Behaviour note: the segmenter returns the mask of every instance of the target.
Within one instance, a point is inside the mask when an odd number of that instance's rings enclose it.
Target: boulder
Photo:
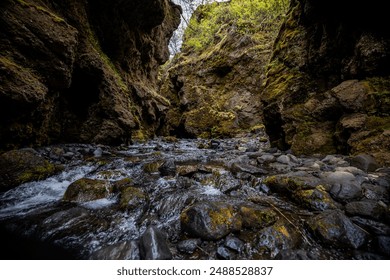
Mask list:
[[[39,153],[32,149],[23,149],[21,150],[15,150],[9,151],[0,155],[0,192],[5,191],[26,182],[41,180],[58,172],[59,168],[49,162],[37,154]]]
[[[86,202],[99,199],[106,198],[112,193],[112,189],[111,185],[108,181],[98,180],[86,178],[82,178],[70,184],[64,194],[63,199],[64,201],[77,202]]]
[[[140,253],[141,259],[148,260],[168,260],[172,259],[172,254],[169,248],[167,240],[165,234],[161,230],[154,226],[149,226],[143,234],[140,239]]]
[[[241,217],[235,212],[231,204],[224,202],[217,202],[206,201],[202,202],[199,202],[189,207],[182,212],[180,218],[182,229],[190,234],[190,235],[201,238],[205,240],[217,240],[222,238],[230,233],[241,229],[242,225]]]
[[[331,246],[337,245],[336,246],[349,248],[356,249],[362,247],[366,243],[368,238],[368,234],[363,230],[357,226],[340,211],[338,210],[327,210],[307,220],[308,228],[325,243]]]

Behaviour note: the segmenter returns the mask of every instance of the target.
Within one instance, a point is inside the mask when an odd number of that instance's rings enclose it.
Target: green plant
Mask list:
[[[231,30],[258,38],[258,33],[267,32],[276,34],[278,32],[281,22],[288,7],[289,0],[232,0],[229,2],[224,2],[220,3],[216,2],[208,5],[200,6],[193,15],[185,32],[183,46],[185,50],[192,49],[196,51],[200,51],[205,49],[210,46],[215,44],[222,39],[224,34]]]

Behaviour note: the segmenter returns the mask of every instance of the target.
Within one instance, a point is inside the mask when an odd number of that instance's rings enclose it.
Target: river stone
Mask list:
[[[180,242],[177,244],[177,248],[180,252],[190,254],[194,253],[194,252],[201,244],[201,239],[187,239],[189,240],[184,240]]]
[[[297,230],[290,224],[286,223],[283,221],[279,221],[272,226],[262,229],[258,236],[258,241],[257,245],[259,250],[265,252],[263,253],[269,254],[271,258],[274,258],[280,251],[288,249],[293,249],[301,243],[301,237]]]
[[[160,230],[154,226],[149,226],[140,239],[140,253],[141,259],[148,260],[168,260],[172,259],[172,254],[170,250],[164,233]]]
[[[121,191],[120,197],[119,206],[121,210],[132,210],[142,208],[146,208],[148,203],[148,198],[146,194],[140,189],[135,187],[129,187]]]
[[[272,192],[290,195],[295,192],[302,189],[312,189],[319,185],[320,181],[319,179],[305,172],[301,172],[297,173],[293,173],[285,175],[284,174],[271,176],[264,179],[263,183],[267,185],[271,190]]]
[[[378,235],[389,235],[390,237],[390,226],[380,222],[375,221],[357,216],[350,218],[353,222],[371,233]]]
[[[76,181],[69,185],[63,197],[64,202],[65,201],[80,202],[84,202],[91,201],[99,199],[106,198],[112,193],[112,187],[108,181],[98,180],[86,178],[83,178]]]
[[[220,259],[226,260],[230,260],[233,259],[234,256],[230,250],[223,246],[219,246],[217,249],[217,257]]]
[[[305,206],[310,209],[314,210],[318,210],[322,211],[328,209],[336,209],[337,205],[335,202],[326,191],[322,184],[313,189],[301,190],[295,191],[293,195],[294,200],[301,205]]]
[[[231,171],[234,173],[242,172],[247,173],[254,175],[262,175],[267,173],[266,171],[262,169],[252,165],[246,163],[238,162],[234,162],[231,167]]]
[[[139,244],[135,241],[125,241],[119,243],[107,246],[100,249],[94,252],[90,257],[91,260],[140,260]]]
[[[176,172],[176,166],[174,160],[170,159],[167,159],[158,169],[159,173],[160,171],[161,176],[175,176]]]
[[[384,255],[389,256],[390,256],[390,236],[378,236],[377,241],[377,247],[379,252]]]
[[[369,155],[365,154],[360,154],[358,155],[347,159],[351,165],[360,169],[366,172],[373,172],[380,167],[379,166],[373,157]]]
[[[225,247],[235,251],[239,253],[240,253],[243,251],[244,247],[244,242],[237,238],[235,237],[230,236],[226,237],[224,244]]]
[[[239,207],[239,212],[242,218],[242,221],[243,227],[251,229],[261,229],[265,227],[269,226],[276,222],[279,218],[275,211],[271,209],[267,208],[261,208],[254,206],[246,205]]]
[[[311,258],[309,257],[307,252],[299,249],[297,250],[286,249],[281,251],[276,255],[275,259],[280,260],[310,260]]]
[[[378,201],[382,201],[388,203],[390,199],[389,188],[383,187],[383,186],[365,183],[363,184],[362,185],[362,191],[365,198]]]
[[[357,226],[350,221],[341,211],[337,210],[326,210],[320,214],[307,220],[307,223],[312,232],[317,236],[325,243],[338,246],[356,249],[362,246],[366,243],[368,237],[367,233]]]
[[[261,164],[266,163],[272,162],[275,161],[275,156],[270,154],[264,154],[257,158],[257,162]]]
[[[362,197],[362,190],[361,186],[355,183],[345,184],[334,183],[330,191],[330,193],[335,200],[342,202],[348,202],[352,200],[356,200]]]
[[[195,204],[184,210],[181,214],[180,219],[182,228],[192,236],[199,237],[205,240],[219,240],[230,233],[241,229],[242,223],[241,219],[234,211],[232,205],[226,202],[221,202],[203,201]]]
[[[381,220],[381,219],[386,213],[386,208],[382,205],[380,205],[377,201],[371,200],[365,200],[361,201],[356,201],[348,203],[345,207],[346,212],[350,215],[352,216],[356,215],[369,218],[376,220]]]
[[[22,149],[20,150],[15,150],[9,151],[0,155],[0,192],[8,190],[21,184],[26,182],[42,180],[56,173],[59,169],[54,165],[50,163],[39,155],[34,149]]]

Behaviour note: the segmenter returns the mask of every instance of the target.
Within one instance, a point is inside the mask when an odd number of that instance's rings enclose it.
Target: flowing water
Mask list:
[[[348,222],[361,228],[366,233],[356,236],[349,233],[336,237],[351,243],[352,247],[342,247],[338,241],[323,236],[308,226],[308,220],[330,209],[344,213],[346,204],[341,201],[335,202],[336,207],[318,207],[312,202],[318,198],[300,201],[273,189],[263,181],[273,175],[292,174],[301,178],[309,175],[321,180],[324,174],[341,172],[339,168],[348,168],[342,156],[335,156],[332,164],[321,158],[296,157],[270,148],[267,142],[260,142],[261,137],[257,135],[225,140],[183,140],[168,142],[158,139],[128,146],[112,147],[85,145],[65,145],[60,147],[66,156],[51,156],[55,147],[47,147],[37,151],[43,156],[64,166],[61,173],[41,181],[26,183],[0,195],[0,226],[10,239],[2,242],[9,253],[3,253],[3,258],[103,258],[147,258],[144,247],[157,246],[155,259],[161,257],[176,259],[238,259],[301,258],[321,259],[388,258],[386,244],[390,234],[387,217],[373,218],[356,214],[347,215]],[[106,197],[88,201],[64,201],[64,194],[70,184],[83,178],[105,181],[109,187],[124,179],[130,179],[131,185],[143,194],[133,200],[135,206],[120,207],[123,191],[108,191]],[[226,208],[239,218],[236,227],[218,229],[219,224],[207,216],[211,209],[217,212]],[[194,222],[200,228],[184,227],[183,213],[192,207],[196,208]],[[388,177],[349,170],[355,179],[362,178],[361,183]],[[248,217],[245,211],[252,213],[272,213],[272,221],[261,225],[251,213]],[[377,185],[385,192],[380,202],[388,207],[388,179]],[[156,238],[157,245],[150,245],[146,240],[148,231]],[[210,233],[222,236],[209,238],[201,231],[217,231]],[[378,246],[380,238],[385,239],[385,245]]]

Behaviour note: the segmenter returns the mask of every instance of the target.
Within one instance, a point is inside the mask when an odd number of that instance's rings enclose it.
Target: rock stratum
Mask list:
[[[282,149],[290,149],[297,154],[326,154],[337,153],[352,154],[365,153],[370,154],[383,164],[390,164],[390,77],[390,36],[386,27],[383,3],[378,2],[362,4],[346,0],[341,6],[339,1],[331,1],[293,0],[288,13],[275,42],[262,97],[264,108],[264,122],[272,143]]]
[[[22,146],[45,145],[57,142],[82,142],[112,144],[125,143],[131,139],[151,137],[159,124],[159,119],[168,105],[168,101],[157,93],[156,84],[158,66],[169,58],[168,43],[170,37],[180,21],[180,7],[167,0],[138,0],[128,1],[120,0],[110,1],[5,0],[0,2],[0,149],[5,150]]]

